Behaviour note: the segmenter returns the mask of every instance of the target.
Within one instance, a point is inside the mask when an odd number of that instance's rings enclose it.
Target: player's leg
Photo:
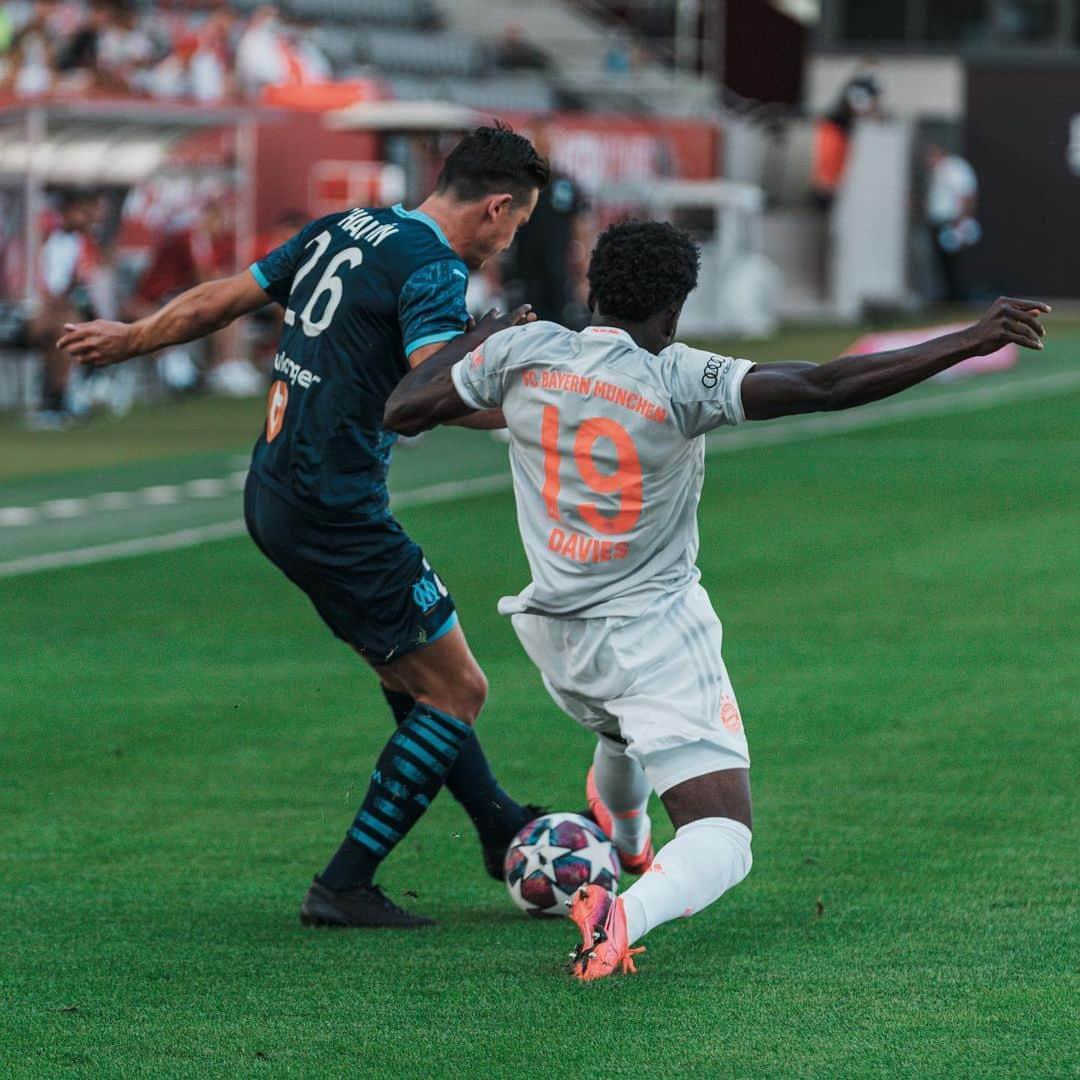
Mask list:
[[[665,921],[699,912],[744,878],[751,866],[751,813],[748,751],[739,711],[721,654],[722,630],[703,590],[696,589],[672,599],[666,607],[619,629],[621,637],[615,644],[637,657],[644,673],[623,699],[610,705],[619,716],[621,734],[662,800],[677,830],[675,838],[659,850],[649,870],[614,902],[592,890],[576,899],[572,915],[582,932],[582,951],[574,970],[578,977],[590,979],[632,968],[633,943]]]
[[[460,627],[455,627],[431,645],[382,666],[386,678],[413,702],[377,761],[367,793],[340,848],[318,879],[331,890],[342,891],[370,884],[380,863],[408,832],[437,795],[469,734],[486,698],[487,681],[472,656]]]
[[[586,789],[589,808],[601,829],[609,835],[617,847],[623,869],[635,874],[642,874],[652,862],[651,823],[646,809],[653,788],[641,764],[633,757],[627,754],[625,745],[605,736],[599,736],[594,754],[593,763],[587,778]]]
[[[461,630],[456,627],[423,650],[424,660],[418,663],[416,653],[409,653],[393,663],[391,679],[411,695],[415,703],[378,756],[364,799],[341,845],[311,887],[302,909],[301,920],[310,925],[371,925],[372,896],[382,897],[373,884],[377,868],[414,826],[440,790],[482,706],[486,692],[486,681],[471,656]],[[394,905],[385,924],[406,928],[430,924],[430,920],[406,916]]]
[[[67,392],[71,374],[72,362],[69,354],[55,347],[65,322],[77,321],[78,316],[73,307],[64,298],[51,298],[44,305],[41,311],[30,321],[29,330],[30,339],[41,350],[43,370],[40,407],[40,413],[46,416],[60,416],[67,413]]]
[[[631,945],[662,923],[703,910],[744,879],[751,869],[751,804],[749,770],[740,768],[716,771],[684,781],[660,793],[676,831],[675,837],[658,851],[651,868],[621,897],[626,916],[628,941]],[[652,771],[662,785],[665,765],[660,760]]]
[[[751,806],[748,768],[724,769],[706,773],[666,786],[696,758],[707,762],[716,752],[706,743],[685,745],[651,759],[647,768],[677,829],[675,837],[660,849],[648,871],[633,886],[616,898],[594,885],[582,890],[572,903],[570,915],[583,937],[575,956],[574,975],[585,981],[602,978],[620,970],[624,973],[635,971],[633,956],[645,949],[633,945],[654,928],[679,917],[687,917],[706,908],[745,878],[751,867]]]
[[[395,523],[375,522],[332,530],[310,520],[251,475],[245,488],[245,516],[250,533],[262,552],[303,590],[334,633],[372,659],[379,659],[417,702],[379,755],[365,799],[344,842],[322,875],[317,875],[301,908],[301,920],[308,925],[419,927],[432,922],[400,910],[373,885],[374,869],[408,832],[438,792],[483,703],[487,686],[460,633],[450,595],[438,585],[416,548]],[[412,651],[425,642],[425,662],[418,664]],[[386,662],[400,652],[392,665]]]
[[[463,743],[453,766],[447,775],[445,785],[450,794],[463,808],[472,820],[481,843],[485,867],[490,877],[502,881],[503,863],[507,847],[518,831],[542,811],[533,804],[520,804],[504,790],[493,772],[474,729]],[[383,694],[398,726],[406,720],[415,703],[414,698],[385,673],[380,673]]]

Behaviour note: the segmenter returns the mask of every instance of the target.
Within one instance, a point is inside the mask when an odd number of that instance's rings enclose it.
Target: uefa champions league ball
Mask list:
[[[520,830],[509,846],[504,863],[504,875],[512,901],[528,915],[539,918],[568,915],[568,905],[576,890],[585,885],[598,884],[612,892],[616,889],[621,869],[617,852],[613,844],[593,821],[574,813],[554,813],[537,818]]]

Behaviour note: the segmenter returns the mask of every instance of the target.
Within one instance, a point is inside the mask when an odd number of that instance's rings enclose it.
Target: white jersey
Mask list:
[[[519,525],[533,580],[522,593],[499,604],[503,613],[527,612],[564,617],[638,616],[659,599],[697,583],[697,509],[704,478],[705,432],[744,420],[740,383],[753,364],[675,344],[656,356],[639,347],[624,330],[592,326],[578,334],[546,321],[501,331],[453,367],[452,378],[461,399],[473,409],[503,408],[511,438],[510,453]]]

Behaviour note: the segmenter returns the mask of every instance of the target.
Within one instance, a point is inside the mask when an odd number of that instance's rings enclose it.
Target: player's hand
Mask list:
[[[536,316],[529,304],[524,304],[504,314],[500,313],[498,309],[494,308],[488,311],[475,325],[474,331],[483,340],[504,329],[536,321]]]
[[[57,343],[58,348],[68,352],[78,363],[94,367],[102,367],[128,360],[133,354],[131,325],[125,323],[105,320],[96,320],[88,323],[65,324],[63,334]]]
[[[1011,343],[1032,350],[1042,350],[1045,331],[1041,321],[1042,316],[1052,311],[1050,306],[1042,302],[1002,297],[998,299],[980,321],[971,328],[974,355],[988,355]]]

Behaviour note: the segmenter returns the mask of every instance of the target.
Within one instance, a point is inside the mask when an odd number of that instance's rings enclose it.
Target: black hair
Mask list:
[[[437,179],[437,189],[440,193],[450,191],[461,201],[473,201],[498,192],[510,192],[516,202],[524,202],[532,189],[542,190],[547,184],[550,174],[549,162],[538,153],[529,140],[502,124],[491,127],[480,127],[465,136],[454,148],[446,159]]]
[[[688,235],[671,224],[652,221],[628,221],[610,226],[601,234],[592,253],[588,270],[590,305],[605,315],[640,324],[674,304],[681,305],[697,285],[700,262],[700,250]]]

